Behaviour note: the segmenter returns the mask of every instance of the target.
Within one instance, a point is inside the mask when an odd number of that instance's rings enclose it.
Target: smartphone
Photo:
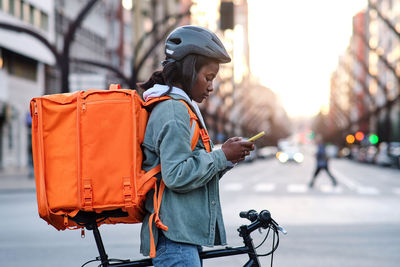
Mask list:
[[[247,141],[251,141],[252,142],[261,137],[265,135],[265,132],[263,131],[254,136],[248,139]]]

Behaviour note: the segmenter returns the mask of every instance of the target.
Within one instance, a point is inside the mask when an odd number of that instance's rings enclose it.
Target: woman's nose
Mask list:
[[[213,89],[213,84],[211,81],[208,85],[207,90],[211,92],[215,89]]]

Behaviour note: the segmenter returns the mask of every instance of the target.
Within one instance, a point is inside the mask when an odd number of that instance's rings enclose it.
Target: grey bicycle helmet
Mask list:
[[[211,58],[216,59],[220,63],[227,63],[231,61],[231,59],[226,50],[224,46],[216,34],[205,28],[191,25],[178,27],[170,33],[166,40],[165,47],[165,53],[167,56],[167,58],[171,58],[175,60],[180,60],[189,54],[199,54]]]

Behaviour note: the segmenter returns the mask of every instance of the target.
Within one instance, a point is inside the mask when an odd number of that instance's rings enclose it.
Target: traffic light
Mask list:
[[[363,132],[359,131],[355,133],[355,139],[358,141],[362,141],[363,140],[365,135],[364,134]]]
[[[355,141],[355,137],[351,134],[350,134],[346,136],[346,142],[349,144],[353,144]]]
[[[308,136],[309,139],[312,140],[313,140],[315,136],[315,132],[313,131],[309,131]]]
[[[377,144],[379,140],[378,136],[375,134],[370,134],[369,137],[369,142],[372,144]]]
[[[233,29],[234,27],[234,3],[230,1],[229,2],[225,1],[223,2],[221,2],[220,9],[220,29],[222,30]]]

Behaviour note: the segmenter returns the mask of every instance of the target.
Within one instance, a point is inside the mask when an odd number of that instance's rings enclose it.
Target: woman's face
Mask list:
[[[210,62],[202,67],[197,74],[197,78],[195,83],[191,91],[191,95],[193,100],[199,103],[201,103],[204,99],[208,98],[208,97],[213,90],[213,81],[217,74],[219,70],[219,63],[215,62]]]

